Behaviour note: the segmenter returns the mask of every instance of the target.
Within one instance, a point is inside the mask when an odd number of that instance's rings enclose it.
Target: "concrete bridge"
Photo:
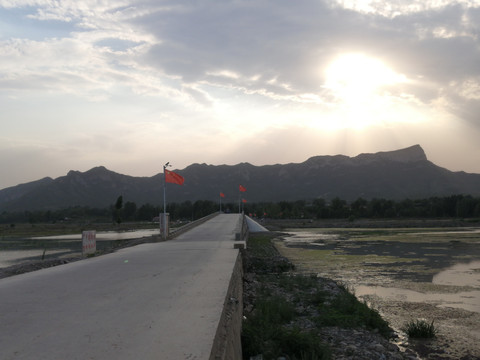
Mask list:
[[[144,244],[101,256],[0,280],[0,359],[130,359],[146,360],[151,359],[241,359],[240,333],[242,314],[242,266],[238,248],[241,243],[241,230],[245,223],[243,216],[236,214],[221,214],[169,241]]]

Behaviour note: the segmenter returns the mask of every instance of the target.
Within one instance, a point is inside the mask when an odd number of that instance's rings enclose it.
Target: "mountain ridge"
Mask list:
[[[240,195],[250,202],[309,200],[320,198],[330,200],[336,197],[349,201],[362,197],[366,199],[377,198],[397,199],[464,194],[480,196],[480,174],[471,174],[464,172],[453,172],[438,166],[429,161],[420,144],[403,149],[374,153],[363,153],[353,157],[342,155],[313,156],[300,163],[277,164],[257,166],[245,162],[234,165],[214,165],[194,163],[181,170],[174,170],[185,178],[185,185],[168,184],[167,202],[177,202],[203,200],[218,201],[220,191],[227,195],[225,202],[238,202]],[[163,200],[163,173],[148,177],[136,177],[117,173],[100,165],[84,172],[72,170],[65,175],[55,179],[46,178],[0,190],[0,211],[51,210],[74,206],[107,207],[113,204],[118,196],[122,195],[125,201],[131,201],[141,205],[147,203],[160,205]],[[247,188],[247,192],[240,194],[237,187],[241,184]]]

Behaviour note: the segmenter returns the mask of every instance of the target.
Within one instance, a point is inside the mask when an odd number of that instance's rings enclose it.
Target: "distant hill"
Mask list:
[[[174,170],[185,178],[185,185],[167,184],[167,202],[176,202],[204,200],[218,201],[220,191],[226,194],[225,202],[237,202],[239,197],[238,187],[240,183],[248,190],[241,196],[250,202],[293,200],[309,200],[317,198],[331,199],[335,197],[350,201],[362,197],[366,199],[376,198],[397,199],[466,194],[480,197],[480,174],[470,174],[463,172],[453,172],[438,166],[428,160],[423,150],[418,144],[409,148],[388,152],[380,152],[373,154],[361,154],[355,157],[339,155],[333,156],[315,156],[301,163],[296,163],[256,166],[246,163],[234,165],[221,165],[193,164],[182,170]],[[155,205],[163,203],[163,173],[150,177],[135,177],[119,174],[100,166],[85,172],[71,171],[65,176],[54,179],[48,178],[0,190],[0,211],[51,210],[73,206],[106,207],[113,205],[120,194],[125,201],[131,201],[139,205],[147,203]]]

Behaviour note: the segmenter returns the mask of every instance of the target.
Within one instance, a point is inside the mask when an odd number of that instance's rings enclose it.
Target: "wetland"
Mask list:
[[[382,315],[399,334],[399,342],[408,347],[414,347],[420,357],[431,359],[480,359],[480,229],[475,227],[429,228],[352,228],[285,228],[275,243],[279,252],[294,263],[298,272],[313,273],[342,283],[353,291],[357,297],[379,311]],[[434,322],[439,331],[436,339],[421,341],[409,341],[400,329],[408,320],[423,319]]]

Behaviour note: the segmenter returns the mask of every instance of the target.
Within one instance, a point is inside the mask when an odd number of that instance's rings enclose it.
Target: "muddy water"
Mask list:
[[[480,359],[480,230],[463,228],[450,231],[443,229],[402,229],[289,229],[281,241],[277,242],[277,247],[281,253],[289,258],[296,264],[298,271],[313,273],[342,282],[352,289],[358,297],[366,301],[373,307],[379,310],[395,329],[400,330],[407,320],[424,318],[430,321],[434,320],[439,330],[439,334],[435,340],[421,345],[424,352],[432,351],[439,355],[433,359],[454,359],[459,358]]]
[[[451,232],[427,229],[423,232],[416,230],[399,229],[393,230],[368,230],[364,229],[336,230],[307,230],[291,229],[283,241],[288,248],[305,250],[311,260],[312,266],[335,275],[339,279],[354,287],[357,295],[361,296],[369,294],[399,298],[406,298],[415,301],[431,301],[440,305],[458,307],[480,312],[480,232],[476,229],[455,230]],[[428,283],[429,295],[424,291],[416,291],[422,283]],[[316,260],[326,265],[315,264]],[[401,287],[393,286],[400,283]]]

